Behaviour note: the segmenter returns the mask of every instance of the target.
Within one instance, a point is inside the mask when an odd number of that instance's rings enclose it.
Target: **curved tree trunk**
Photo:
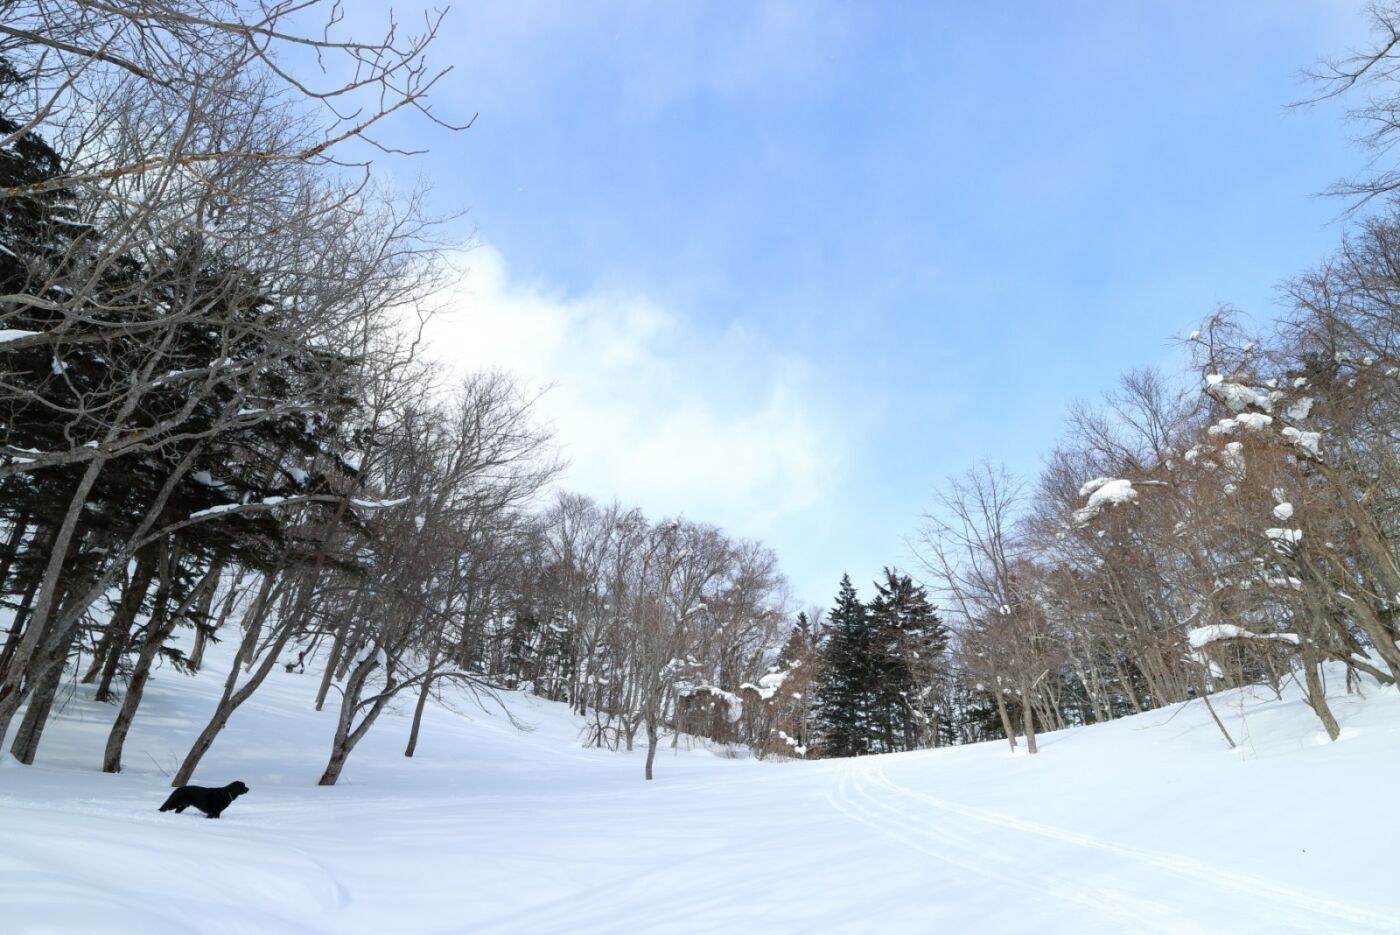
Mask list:
[[[108,459],[100,454],[89,462],[71,496],[65,515],[57,528],[49,547],[49,557],[41,577],[36,602],[13,652],[9,669],[0,678],[0,739],[4,736],[10,724],[34,683],[25,679],[24,675],[34,657],[41,654],[45,640],[64,645],[64,659],[71,639],[64,640],[61,632],[54,641],[54,612],[60,605],[60,593],[66,590],[63,573],[72,549],[77,543],[78,524],[91,491]],[[123,420],[130,415],[130,408],[124,407],[119,416]]]
[[[147,633],[105,747],[102,772],[116,773],[121,771],[121,759],[125,740],[143,697],[153,663],[178,620],[177,615],[166,613],[158,627],[154,619],[147,629]]]
[[[358,725],[353,724],[356,714],[361,706],[360,699],[365,684],[378,664],[375,656],[369,656],[355,666],[345,687],[330,759],[324,772],[318,781],[319,785],[330,786],[336,783],[350,754],[382,712],[393,692],[395,687],[391,674],[385,688],[371,703]]]
[[[432,672],[430,671],[423,681],[416,704],[408,742],[404,753],[405,757],[412,757],[415,753],[420,731],[422,718],[430,693],[432,682]]]
[[[409,738],[404,755],[411,758],[414,754],[420,733],[422,719],[430,694],[437,668],[440,663],[441,634],[440,630],[435,636],[429,652],[429,661],[418,696],[412,721]]]
[[[137,567],[130,582],[124,590],[116,612],[106,627],[93,662],[94,669],[101,665],[101,679],[93,700],[104,703],[111,701],[111,684],[119,667],[120,659],[127,649],[134,624],[158,567],[158,550],[148,548],[138,559]],[[90,682],[95,673],[90,669],[83,679],[85,683]],[[159,591],[156,600],[161,600]]]
[[[344,625],[337,627],[323,673],[316,697],[314,707],[317,712],[322,710],[334,680],[335,674],[341,663],[341,657],[344,651]]]
[[[210,622],[214,600],[218,589],[218,580],[222,575],[224,562],[220,560],[215,562],[206,575],[207,585],[195,608],[194,616],[196,624],[195,644],[187,661],[190,668],[196,672],[201,666],[211,630],[217,627]],[[229,613],[227,603],[220,619],[220,625]],[[230,599],[236,591],[236,579],[230,592]]]
[[[289,639],[295,628],[284,621],[278,637],[265,653],[261,663],[241,688],[237,686],[239,673],[254,655],[262,628],[262,622],[273,602],[269,597],[278,575],[267,573],[250,608],[243,638],[233,660],[218,704],[212,716],[192,745],[172,780],[173,787],[188,784],[203,757],[233,714],[257,689],[271,671],[281,650]]]
[[[1321,657],[1313,645],[1305,638],[1300,643],[1300,647],[1307,691],[1307,702],[1321,721],[1331,741],[1336,741],[1340,735],[1340,728],[1327,701],[1325,689],[1319,673]]]
[[[1204,704],[1217,727],[1226,741],[1230,749],[1235,749],[1237,745],[1216,712],[1209,698],[1210,693],[1204,677],[1198,669],[1197,682],[1197,689]]]
[[[61,604],[49,632],[29,660],[26,672],[12,672],[10,676],[22,678],[21,700],[27,696],[30,705],[11,745],[11,753],[20,762],[27,765],[32,764],[71,651],[79,633],[81,617],[76,607]],[[71,588],[64,593],[81,595],[83,588],[88,582],[67,582]],[[0,723],[0,737],[4,736],[8,722]],[[12,718],[16,711],[11,710],[8,715]]]
[[[654,720],[648,720],[646,727],[646,732],[648,743],[648,747],[645,765],[645,779],[649,781],[653,780],[653,769],[658,743],[658,731]]]
[[[66,652],[63,659],[47,665],[38,673],[29,696],[29,703],[11,746],[11,753],[22,763],[29,765],[33,763],[41,736],[56,697],[65,667]]]
[[[160,582],[138,656],[120,707],[109,734],[104,753],[102,771],[110,773],[120,772],[123,746],[136,712],[141,702],[153,663],[181,616],[188,608],[189,598],[178,611],[172,611],[171,604],[174,595],[179,559],[176,545],[164,539],[159,548],[159,570]],[[197,586],[201,589],[206,585],[202,582]]]

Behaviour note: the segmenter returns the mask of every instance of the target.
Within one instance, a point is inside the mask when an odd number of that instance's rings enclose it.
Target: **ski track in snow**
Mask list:
[[[899,795],[892,799],[872,793],[866,774],[874,771],[871,764],[853,763],[841,772],[828,795],[828,802],[840,813],[933,859],[970,872],[979,877],[1014,888],[1028,890],[1047,903],[1069,902],[1121,923],[1120,931],[1151,931],[1169,933],[1193,931],[1178,924],[1162,925],[1159,914],[1165,907],[1130,898],[1120,893],[1089,887],[1080,881],[1015,863],[1013,855],[999,849],[971,829],[960,829],[926,818],[926,812],[915,807],[901,806]]]
[[[1333,697],[1344,726],[1342,742],[1328,745],[1302,697],[1224,696],[1219,709],[1246,744],[1226,753],[1204,709],[1193,707],[1044,735],[1039,756],[1009,755],[1004,742],[849,760],[777,763],[730,760],[714,750],[666,751],[653,784],[641,781],[642,750],[618,754],[579,747],[584,722],[565,706],[514,693],[505,698],[517,719],[455,699],[426,713],[424,743],[411,761],[401,754],[409,710],[392,709],[353,757],[341,786],[318,788],[333,712],[313,712],[314,677],[278,671],[221,735],[196,781],[247,780],[254,793],[220,822],[159,814],[168,779],[161,765],[178,760],[221,690],[230,648],[215,645],[206,672],[151,681],[121,775],[97,774],[111,712],[80,691],[58,715],[33,768],[0,758],[0,934],[158,935],[544,933],[759,932],[769,935],[900,933],[1285,935],[1289,933],[1400,933],[1400,912],[1387,904],[1395,866],[1382,831],[1390,813],[1380,791],[1400,760],[1400,695],[1388,689]],[[1328,808],[1326,794],[1350,788],[1359,794],[1346,816]]]
[[[935,860],[965,869],[992,881],[1035,892],[1040,897],[1083,905],[1125,923],[1130,930],[1178,933],[1223,931],[1180,916],[1180,908],[1090,886],[1081,881],[1030,867],[1016,857],[1025,850],[1014,843],[1020,836],[1048,839],[1059,844],[1105,853],[1250,898],[1256,919],[1271,921],[1259,931],[1292,931],[1354,935],[1361,932],[1400,933],[1400,916],[1304,892],[1198,860],[1098,839],[1093,836],[942,799],[890,780],[879,758],[853,761],[841,772],[828,794],[828,802],[839,812]],[[1011,847],[1000,847],[992,842],[1010,832]]]

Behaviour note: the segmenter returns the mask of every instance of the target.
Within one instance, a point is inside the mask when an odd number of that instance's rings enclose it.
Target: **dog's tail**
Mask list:
[[[177,799],[180,793],[180,789],[176,789],[171,794],[158,810],[162,813],[173,809],[178,806]]]

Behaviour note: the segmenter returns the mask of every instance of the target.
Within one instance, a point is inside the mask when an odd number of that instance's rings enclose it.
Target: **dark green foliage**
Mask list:
[[[866,609],[846,574],[842,580],[836,603],[828,617],[827,640],[823,648],[825,666],[817,691],[817,718],[821,752],[827,756],[854,756],[872,752],[872,710],[877,689],[878,665]]]
[[[25,192],[63,172],[63,159],[39,134],[28,132],[0,151],[0,187],[19,191],[0,200],[0,295],[0,328],[10,332],[0,347],[0,464],[31,467],[0,478],[0,592],[18,614],[0,653],[0,674],[5,673],[57,531],[71,512],[80,481],[93,465],[101,466],[77,516],[56,604],[80,598],[94,583],[122,573],[138,544],[153,550],[171,527],[180,541],[170,606],[182,608],[177,622],[208,626],[207,615],[182,600],[206,569],[228,565],[264,571],[289,566],[316,549],[324,526],[308,521],[316,511],[329,516],[350,472],[334,455],[355,401],[348,382],[356,362],[320,347],[303,332],[295,296],[277,295],[257,272],[230,260],[218,244],[197,230],[174,234],[153,228],[146,243],[125,231],[122,248],[108,246],[91,194],[63,188]],[[102,631],[99,657],[104,687],[148,637],[164,640],[161,629],[147,625],[122,633]],[[311,494],[323,497],[290,526],[283,510],[221,513],[236,505]],[[0,136],[19,129],[5,92],[21,78],[0,58]],[[161,603],[151,598],[137,608],[152,615]],[[184,660],[162,646],[162,657],[179,665]],[[211,510],[209,520],[189,522]]]
[[[915,749],[935,742],[936,701],[935,682],[942,675],[949,632],[937,616],[924,588],[914,584],[910,577],[885,568],[885,581],[876,583],[877,595],[868,606],[870,638],[875,651],[875,693],[872,709],[881,747],[888,751]]]
[[[836,604],[828,619],[826,641],[823,646],[824,669],[818,685],[816,711],[823,755],[847,756],[914,749],[947,741],[947,725],[940,726],[938,713],[949,632],[938,618],[924,590],[907,577],[886,568],[884,581],[876,583],[877,597],[866,606],[858,598],[848,576],[843,577]],[[790,639],[807,638],[801,622]]]

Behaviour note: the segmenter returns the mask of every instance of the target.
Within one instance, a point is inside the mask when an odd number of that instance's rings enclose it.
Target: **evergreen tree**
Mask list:
[[[939,619],[923,587],[915,585],[911,578],[887,567],[884,571],[884,582],[876,582],[877,596],[869,604],[867,613],[871,644],[874,650],[874,696],[872,702],[873,723],[884,751],[907,750],[937,742],[935,680],[941,673],[950,631]]]
[[[826,756],[854,756],[870,752],[870,715],[875,693],[876,668],[866,607],[860,601],[848,575],[843,575],[836,604],[828,618],[828,638],[823,651],[825,666],[817,691],[817,714],[822,750]]]
[[[163,644],[175,625],[206,622],[203,609],[225,565],[264,570],[283,567],[319,545],[298,532],[313,512],[332,513],[345,473],[331,457],[355,402],[350,388],[356,362],[307,332],[296,312],[298,296],[272,289],[280,270],[253,270],[226,256],[222,245],[200,232],[176,235],[153,223],[149,246],[113,245],[85,218],[95,210],[91,199],[70,188],[44,188],[3,198],[0,223],[0,323],[0,365],[6,388],[0,414],[0,520],[8,529],[0,544],[0,594],[15,613],[0,649],[0,694],[11,717],[17,695],[33,698],[13,750],[22,762],[30,761],[68,657],[86,626],[80,609],[106,576],[120,590],[83,680],[98,681],[97,698],[107,701],[129,654],[135,654],[134,685],[158,656],[182,664],[184,660]],[[0,154],[0,188],[35,186],[62,173],[62,158],[40,135],[23,133]],[[0,56],[0,136],[20,130],[10,91],[23,80]],[[64,554],[63,574],[49,590],[48,608],[65,607],[63,615],[33,611],[52,552]],[[251,502],[274,504],[299,496],[316,497],[292,522],[270,510],[223,514]],[[197,600],[187,600],[196,582],[208,579]],[[122,582],[130,558],[139,571]],[[36,636],[19,652],[28,625]]]

